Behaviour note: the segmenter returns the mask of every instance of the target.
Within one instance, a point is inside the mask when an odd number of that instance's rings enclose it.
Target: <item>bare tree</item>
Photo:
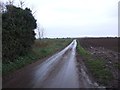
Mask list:
[[[0,13],[3,13],[5,10],[5,4],[4,3],[0,1]]]
[[[14,0],[8,0],[8,4],[11,5],[15,4],[14,3]]]
[[[0,2],[0,13],[1,13],[5,12],[6,8],[6,5],[13,5],[14,4],[14,0],[9,0],[5,3],[1,1]]]
[[[25,4],[25,1],[19,0],[20,4],[20,6],[22,9]]]
[[[42,26],[41,31],[41,40],[44,36],[44,28]]]
[[[38,39],[42,39],[44,36],[44,28],[42,26],[38,25],[37,25],[38,37]]]
[[[40,28],[41,27],[37,26],[38,34],[38,39],[41,39],[40,34]]]

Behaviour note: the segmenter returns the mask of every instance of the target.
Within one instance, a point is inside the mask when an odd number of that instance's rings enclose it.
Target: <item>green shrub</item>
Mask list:
[[[3,63],[9,62],[9,61],[13,62],[16,58],[22,55],[24,55],[31,49],[31,45],[32,45],[35,39],[34,34],[35,36],[34,30],[36,27],[36,21],[33,16],[30,9],[27,8],[23,10],[22,8],[16,7],[12,5],[7,5],[6,8],[7,8],[6,12],[3,12],[2,15],[2,29],[3,27],[2,34],[2,57]]]

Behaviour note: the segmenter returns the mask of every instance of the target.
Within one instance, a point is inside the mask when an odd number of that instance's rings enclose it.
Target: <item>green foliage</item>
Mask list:
[[[23,67],[27,64],[29,64],[36,60],[38,58],[34,55],[32,54],[34,53],[29,52],[31,53],[26,54],[25,56],[21,56],[18,58],[13,62],[8,61],[10,62],[8,63],[3,63],[2,66],[2,71],[3,75],[5,75],[11,72],[21,68],[22,67]]]
[[[105,63],[103,61],[98,59],[99,60],[88,60],[87,59],[86,64],[91,71],[92,73],[93,71],[93,75],[97,78],[98,78],[98,82],[105,85],[112,79],[112,75],[110,71],[107,69],[106,70]]]
[[[116,63],[115,62],[114,67],[115,67],[120,70],[120,62]]]
[[[33,43],[35,38],[34,35],[35,35],[34,30],[36,27],[36,21],[33,16],[30,9],[26,8],[24,11],[22,8],[16,7],[12,5],[7,5],[6,8],[7,8],[6,13],[5,11],[2,15],[2,23],[3,21],[2,26],[3,30],[2,31],[2,53],[3,63],[9,62],[10,61],[14,61],[17,57],[25,54],[30,50],[31,46]]]
[[[101,58],[95,59],[93,58],[92,55],[83,48],[82,47],[78,41],[77,49],[78,53],[82,56],[81,57],[85,58],[84,59],[85,64],[88,69],[89,70],[90,70],[93,75],[97,80],[97,82],[98,82],[103,85],[107,85],[110,80],[112,80],[113,77],[112,74],[106,67],[104,60],[100,59]]]
[[[62,49],[72,41],[71,39],[64,39],[66,40],[62,39],[44,39],[42,40],[35,40],[35,44],[33,45],[33,49],[32,49],[34,53],[35,53],[40,57],[42,58],[47,56],[50,55],[54,54],[54,52],[55,52]]]
[[[51,55],[67,46],[72,40],[73,39],[64,39],[66,40],[62,39],[44,39],[42,40],[35,40],[35,42],[32,47],[32,50],[27,54],[23,56],[19,56],[17,59],[16,58],[14,62],[9,61],[8,63],[3,63],[2,66],[2,74],[4,75],[8,75],[10,73],[14,72],[14,71],[19,69],[29,64],[41,59]]]
[[[84,48],[83,49],[78,41],[77,44],[78,42],[77,49],[78,51],[82,57],[87,57],[85,56],[89,57],[90,55]]]

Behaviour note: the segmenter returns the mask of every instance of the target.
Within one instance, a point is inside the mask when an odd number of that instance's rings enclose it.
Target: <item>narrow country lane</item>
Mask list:
[[[70,45],[69,44],[66,48],[59,52],[55,54],[43,62],[42,63],[36,62],[37,64],[34,65],[34,64],[28,67],[23,69],[14,77],[8,81],[3,83],[3,88],[82,88],[80,87],[84,88],[88,87],[89,88],[94,86],[88,82],[90,82],[90,81],[88,77],[85,73],[83,69],[82,68],[81,76],[79,76],[77,67],[76,56],[76,48],[77,44],[76,40],[73,40]]]

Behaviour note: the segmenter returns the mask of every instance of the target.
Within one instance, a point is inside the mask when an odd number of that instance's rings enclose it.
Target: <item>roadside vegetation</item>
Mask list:
[[[105,60],[103,60],[100,58],[95,58],[97,59],[93,58],[92,54],[91,54],[81,46],[79,41],[78,40],[77,51],[78,53],[82,58],[85,64],[89,71],[94,77],[95,79],[100,85],[107,86],[109,82],[113,79],[112,73],[108,70],[104,61]]]
[[[42,37],[38,37],[40,38],[37,40],[35,38],[35,34],[34,29],[39,28],[37,22],[37,21],[34,17],[33,13],[31,9],[27,7],[25,8],[21,7],[24,5],[24,2],[20,1],[20,5],[19,6],[15,6],[13,2],[15,1],[13,0],[11,0],[7,3],[6,4],[1,1],[0,0],[0,5],[2,8],[0,11],[2,15],[2,74],[3,76],[13,72],[14,71],[19,69],[29,64],[46,57],[55,53],[63,48],[71,42],[71,39],[40,39],[43,38],[43,31],[40,31],[39,29],[39,33],[42,33]]]
[[[23,56],[19,56],[18,58],[13,61],[15,62],[10,62],[10,61],[7,63],[3,63],[2,67],[3,73],[3,75],[6,75],[15,71],[21,68],[22,68],[27,65],[35,62],[38,60],[42,60],[41,59],[49,56],[55,53],[60,50],[61,50],[69,44],[72,40],[73,39],[44,39],[40,40],[35,40],[35,42],[32,46],[32,50],[30,52]]]
[[[20,56],[27,54],[31,49],[31,47],[34,42],[35,38],[35,34],[34,29],[36,29],[37,25],[36,20],[32,14],[32,11],[28,8],[23,9],[19,7],[17,7],[13,5],[9,4],[10,5],[6,5],[6,10],[2,12],[2,29],[3,27],[2,32],[2,61],[3,63],[14,62],[14,60]]]
[[[2,15],[2,69],[3,75],[7,70],[9,73],[9,70],[13,70],[20,67],[26,63],[28,58],[28,57],[33,58],[35,58],[31,56],[33,55],[28,53],[32,50],[32,46],[34,43],[35,38],[35,34],[34,29],[38,28],[37,27],[36,19],[34,17],[31,10],[28,8],[27,7],[24,9],[21,7],[13,5],[13,1],[9,1],[9,3],[6,2],[6,4],[1,1],[0,0],[0,4],[2,8],[0,11]],[[25,62],[23,59],[24,57],[26,60]],[[9,66],[12,65],[11,67]],[[14,64],[15,63],[17,64]],[[21,64],[22,63],[24,64]]]

